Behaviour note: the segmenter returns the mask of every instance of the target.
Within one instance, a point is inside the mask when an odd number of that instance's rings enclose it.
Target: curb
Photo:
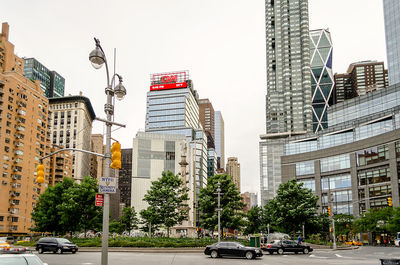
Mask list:
[[[107,252],[126,252],[147,253],[202,253],[204,252],[204,248],[139,248],[119,247],[109,247]],[[102,248],[100,247],[79,247],[78,252],[102,252]],[[33,251],[37,252],[34,248],[30,248],[31,251]]]

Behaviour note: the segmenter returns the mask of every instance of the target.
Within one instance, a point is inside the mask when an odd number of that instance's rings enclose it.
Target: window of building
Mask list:
[[[390,184],[388,185],[381,186],[369,187],[369,196],[370,198],[382,196],[389,195],[391,195],[391,186]]]
[[[297,183],[303,183],[303,187],[309,189],[313,192],[315,192],[315,179],[301,179],[297,181],[299,182]]]
[[[321,178],[321,189],[324,190],[332,190],[336,189],[347,188],[351,187],[351,176],[350,174],[347,174],[343,175],[339,175],[325,176]]]
[[[359,151],[356,152],[357,164],[359,166],[361,166],[368,165],[385,161],[389,159],[389,150],[388,145],[381,145],[383,146],[374,147]]]
[[[372,168],[374,169],[363,170],[358,172],[358,175],[359,185],[368,185],[380,183],[385,182],[387,182],[391,180],[391,175],[390,168]]]
[[[320,160],[321,170],[321,172],[326,172],[344,169],[350,168],[350,155],[348,154],[343,154],[341,155],[324,158]]]

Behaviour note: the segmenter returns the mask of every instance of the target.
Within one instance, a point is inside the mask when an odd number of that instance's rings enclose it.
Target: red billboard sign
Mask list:
[[[95,205],[96,206],[103,206],[104,202],[104,194],[96,194]]]
[[[151,91],[156,90],[172,89],[179,88],[186,88],[187,86],[187,81],[189,78],[189,72],[187,71],[181,71],[179,72],[175,72],[161,73],[153,74],[151,77],[151,84],[150,89]]]

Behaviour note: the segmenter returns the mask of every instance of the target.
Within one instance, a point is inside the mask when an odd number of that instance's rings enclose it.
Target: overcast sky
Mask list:
[[[241,165],[242,191],[259,192],[259,153],[258,149],[259,135],[265,133],[266,57],[265,46],[265,15],[264,0],[100,0],[84,1],[70,0],[66,1],[42,0],[31,1],[13,0],[2,6],[0,22],[8,22],[10,26],[10,40],[16,47],[17,55],[21,57],[34,57],[50,69],[56,71],[66,79],[66,95],[82,93],[90,99],[97,116],[105,118],[103,107],[106,100],[104,89],[106,85],[105,69],[95,70],[88,60],[88,55],[94,47],[93,37],[99,38],[111,65],[113,60],[113,49],[117,49],[116,71],[123,76],[128,96],[115,107],[115,121],[126,124],[126,129],[115,130],[112,137],[121,141],[123,148],[130,148],[137,131],[145,127],[146,92],[149,91],[150,74],[168,71],[189,70],[195,87],[201,98],[209,98],[216,110],[221,110],[225,123],[225,157],[237,156]],[[310,29],[329,28],[334,45],[333,62],[333,72],[345,72],[350,63],[365,60],[386,61],[382,0],[309,0]],[[103,125],[94,121],[93,133],[104,133]]]

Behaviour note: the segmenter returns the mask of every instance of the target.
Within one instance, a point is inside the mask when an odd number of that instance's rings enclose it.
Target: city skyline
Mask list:
[[[236,156],[241,161],[242,191],[259,192],[258,136],[265,132],[265,103],[266,81],[264,0],[252,1],[201,1],[169,1],[165,4],[161,1],[135,2],[128,4],[122,0],[107,7],[106,1],[99,1],[95,7],[88,3],[73,1],[64,4],[45,1],[38,3],[24,3],[17,1],[6,5],[1,22],[8,22],[10,26],[10,40],[16,47],[17,54],[21,57],[34,57],[51,69],[56,69],[66,80],[65,95],[78,95],[81,90],[84,96],[89,97],[98,116],[104,119],[104,73],[92,70],[87,56],[93,47],[93,37],[99,38],[108,55],[113,55],[113,47],[117,49],[117,72],[123,76],[127,92],[126,100],[117,103],[115,121],[127,124],[127,129],[114,130],[113,137],[121,141],[124,148],[131,148],[133,138],[139,129],[144,129],[146,106],[146,96],[149,84],[148,77],[151,73],[189,69],[200,98],[209,98],[215,109],[220,110],[225,120],[225,157]],[[310,29],[329,28],[332,35],[334,53],[333,72],[344,72],[350,63],[363,60],[377,60],[386,62],[382,0],[361,1],[345,1],[309,0]],[[89,7],[96,11],[105,10],[117,14],[101,19],[92,11],[93,17],[88,14]],[[95,122],[92,133],[103,133],[102,124]],[[72,12],[85,19],[72,21],[67,14]],[[340,21],[334,11],[341,12]],[[64,10],[63,15],[53,10]],[[37,38],[35,42],[25,40]]]

